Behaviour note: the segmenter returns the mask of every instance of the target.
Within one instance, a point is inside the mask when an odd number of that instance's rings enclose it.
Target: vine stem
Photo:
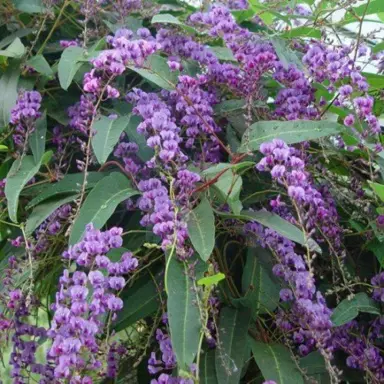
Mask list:
[[[70,3],[70,0],[65,0],[65,1],[56,19],[54,24],[51,29],[48,35],[38,51],[37,54],[38,55],[42,53],[44,51],[45,47],[49,41],[53,34],[56,28],[59,24],[62,16],[65,10]]]

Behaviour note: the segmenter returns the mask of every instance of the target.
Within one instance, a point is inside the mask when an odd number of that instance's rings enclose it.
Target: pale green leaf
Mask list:
[[[304,67],[296,52],[295,52],[288,46],[288,42],[285,40],[281,38],[277,37],[273,37],[268,40],[272,43],[278,57],[285,67],[287,67],[291,64],[293,64],[299,69],[304,71]]]
[[[210,46],[209,48],[216,56],[219,60],[228,61],[237,62],[237,61],[232,52],[229,48],[225,47]]]
[[[9,124],[10,118],[12,108],[15,106],[17,98],[17,87],[20,75],[20,64],[18,61],[14,61],[7,69],[4,73],[0,79],[0,128]]]
[[[192,33],[196,32],[194,28],[187,25],[182,22],[177,18],[174,16],[170,14],[165,14],[161,13],[154,16],[153,17],[151,21],[152,24],[168,24],[180,26],[183,29],[188,32]]]
[[[35,164],[33,156],[24,156],[21,160],[17,159],[13,164],[7,176],[7,181],[5,187],[5,195],[7,199],[8,205],[8,213],[10,218],[13,222],[17,223],[17,212],[18,208],[19,196],[21,191],[31,178],[36,174],[40,167],[40,164]]]
[[[215,223],[213,211],[209,202],[207,199],[203,199],[199,205],[191,211],[187,222],[188,226],[188,233],[194,248],[198,253],[203,261],[207,261],[209,258],[213,250],[215,242]]]
[[[76,46],[72,46],[65,49],[62,54],[58,66],[58,74],[60,85],[64,90],[67,90],[71,83],[78,70],[79,70],[83,63],[81,61],[84,56],[84,52],[82,48]]]
[[[203,285],[207,287],[212,287],[210,286],[216,285],[221,281],[225,279],[225,275],[222,273],[218,273],[211,276],[204,277],[200,279],[197,281],[197,285],[203,286],[201,285]]]
[[[119,139],[121,134],[127,126],[129,122],[129,117],[125,116],[119,117],[115,119],[110,118],[105,116],[101,116],[101,118],[93,124],[93,128],[96,132],[92,139],[92,146],[97,159],[99,164],[103,164],[107,161],[108,157],[112,151]]]
[[[42,0],[13,0],[13,4],[15,8],[23,12],[28,13],[42,13],[47,10],[46,9],[43,4]]]
[[[384,202],[384,185],[377,183],[372,182],[368,182],[370,186],[372,189],[381,200],[382,201]]]
[[[114,212],[118,204],[131,197],[138,194],[138,191],[134,190],[126,176],[121,173],[114,172],[99,181],[89,194],[86,199],[81,208],[79,214],[74,223],[70,234],[69,244],[72,245],[80,241],[85,231],[86,224],[92,223],[96,229],[101,229],[106,222]]]
[[[2,56],[14,58],[20,58],[24,55],[25,51],[25,48],[21,41],[17,36],[14,41],[4,50],[0,50],[0,56]]]
[[[38,55],[33,57],[26,62],[27,65],[31,67],[36,71],[41,74],[48,77],[52,77],[53,75],[53,71],[50,66],[48,62],[46,60],[43,55]]]

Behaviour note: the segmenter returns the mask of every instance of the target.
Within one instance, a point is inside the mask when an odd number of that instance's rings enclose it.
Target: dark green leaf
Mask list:
[[[43,155],[45,150],[45,143],[47,127],[47,122],[46,113],[44,112],[42,116],[36,121],[35,128],[34,132],[31,135],[29,139],[29,144],[33,154],[35,164],[40,164]]]
[[[216,373],[218,384],[235,384],[239,383],[240,378],[243,365],[246,359],[248,327],[250,319],[250,311],[245,309],[236,309],[225,307],[220,311],[219,330],[218,339],[221,347],[216,349],[215,358]]]
[[[332,322],[336,327],[347,323],[357,317],[360,312],[373,314],[380,315],[380,310],[377,304],[362,291],[354,296],[351,300],[345,299],[339,303],[339,305],[335,308],[331,317]]]
[[[183,23],[178,19],[174,16],[170,14],[163,14],[161,13],[154,16],[153,17],[151,21],[152,24],[168,24],[180,26],[183,29],[188,32],[193,33],[195,32],[195,29]]]
[[[135,115],[129,115],[129,122],[125,129],[127,135],[129,140],[137,144],[139,148],[138,155],[142,161],[146,161],[150,160],[154,155],[154,150],[147,146],[145,137],[137,132],[137,127],[140,123],[142,121],[140,117]]]
[[[13,0],[13,3],[16,9],[26,13],[42,13],[46,10],[44,6],[43,5],[42,0]]]
[[[246,106],[246,101],[243,99],[230,99],[232,100],[227,100],[223,101],[215,106],[214,108],[215,114],[221,114],[225,115],[231,112],[239,110],[245,111],[244,110]]]
[[[317,139],[323,137],[337,134],[344,130],[343,126],[335,122],[329,121],[315,121],[297,120],[295,121],[261,121],[251,125],[242,138],[242,144],[239,150],[241,152],[245,152],[258,150],[261,144],[276,138],[282,139],[288,144],[298,143],[304,141]]]
[[[0,41],[0,49],[2,49],[12,43],[17,37],[20,38],[27,36],[33,32],[33,29],[29,28],[22,28],[17,30],[11,34],[7,36]]]
[[[17,36],[14,41],[4,50],[0,50],[0,56],[2,56],[14,58],[20,58],[24,55],[25,51],[25,48],[21,41]]]
[[[99,181],[89,194],[81,208],[79,214],[74,223],[71,232],[69,243],[71,245],[75,244],[82,238],[87,224],[92,223],[97,230],[103,227],[103,226],[113,213],[119,203],[139,193],[132,188],[130,181],[121,173],[115,172]]]
[[[273,37],[269,39],[271,40],[270,41],[273,45],[277,55],[281,62],[287,67],[291,64],[293,64],[299,69],[304,71],[304,67],[301,61],[298,57],[296,53],[288,46],[288,42],[281,38],[277,37]]]
[[[97,159],[100,164],[104,164],[107,160],[114,147],[118,141],[122,132],[127,126],[129,122],[129,117],[124,116],[113,119],[105,116],[101,116],[99,120],[93,124],[93,128],[96,132],[92,139],[92,146]]]
[[[26,207],[28,209],[34,206],[51,197],[63,194],[67,194],[71,193],[75,195],[81,192],[81,189],[84,178],[84,173],[78,173],[76,174],[68,174],[61,180],[56,183],[52,184],[47,187],[34,198]],[[87,183],[86,188],[89,189],[94,187],[100,180],[106,176],[106,173],[96,172],[89,172],[87,178]]]
[[[62,54],[58,66],[58,74],[60,85],[64,90],[67,90],[71,83],[75,75],[82,65],[81,61],[84,57],[84,52],[82,48],[74,46],[72,46],[65,49]]]
[[[207,261],[212,253],[215,243],[215,223],[213,211],[209,202],[207,199],[203,199],[197,207],[191,211],[188,220],[188,232],[193,246],[200,256],[202,260]]]
[[[138,68],[134,66],[127,67],[140,75],[147,80],[155,84],[161,88],[168,90],[174,90],[178,75],[177,76],[177,72],[171,72],[167,63],[167,59],[157,55],[150,55],[144,64],[143,68]]]
[[[300,359],[299,366],[305,371],[306,375],[313,379],[315,379],[318,384],[330,384],[330,380],[329,375],[326,368],[324,358],[318,351],[315,351]]]
[[[8,213],[11,220],[16,223],[17,221],[17,215],[19,196],[21,191],[31,178],[36,174],[40,167],[40,163],[36,165],[34,161],[33,156],[24,156],[21,161],[18,159],[13,163],[11,168],[7,176],[7,180],[5,188],[5,195],[7,199],[8,205]]]
[[[27,65],[31,67],[36,71],[41,74],[48,77],[52,77],[53,76],[53,72],[50,66],[46,60],[43,55],[38,55],[33,57],[26,62]]]
[[[0,87],[1,91],[0,96],[0,128],[5,126],[9,124],[10,118],[11,110],[14,106],[16,102],[17,98],[17,86],[20,75],[20,70],[19,65],[21,64],[17,61],[14,61],[7,69],[0,79]]]
[[[279,294],[280,288],[271,278],[258,258],[257,248],[249,248],[247,252],[247,258],[242,277],[242,288],[244,295],[243,304],[252,309],[253,316],[262,313],[268,313],[274,310],[277,306],[279,302]]]
[[[200,359],[199,375],[200,379],[200,384],[218,384],[217,377],[216,379],[215,357],[215,352],[214,350],[210,350],[203,353]]]
[[[77,195],[67,196],[62,198],[58,200],[48,201],[42,204],[37,206],[32,212],[26,221],[25,232],[27,236],[31,235],[35,229],[57,209],[63,205],[70,202],[74,201],[77,197]]]
[[[117,318],[114,324],[114,330],[117,332],[125,329],[139,320],[153,314],[158,308],[160,303],[158,290],[155,283],[149,274],[143,276],[133,284],[133,286],[123,290],[122,294],[120,296],[124,303],[124,306],[122,310],[118,312]]]
[[[256,362],[263,375],[265,380],[272,380],[280,384],[304,384],[303,378],[292,359],[291,354],[285,346],[278,344],[267,344],[250,339],[253,355]]]
[[[368,182],[370,186],[372,189],[381,200],[382,201],[384,202],[384,185],[377,183],[372,182]]]
[[[201,326],[200,312],[198,306],[196,292],[193,287],[194,285],[189,273],[187,264],[179,261],[173,256],[169,262],[169,266],[167,271],[168,291],[168,296],[167,303],[169,323],[172,345],[177,361],[179,369],[187,370],[194,360],[198,349],[200,336],[202,331]]]

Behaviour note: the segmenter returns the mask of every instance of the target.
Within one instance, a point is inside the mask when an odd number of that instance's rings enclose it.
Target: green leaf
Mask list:
[[[261,144],[276,138],[282,139],[288,144],[298,143],[304,141],[312,140],[327,136],[334,135],[340,133],[344,128],[343,126],[335,122],[323,120],[324,121],[317,121],[297,120],[295,121],[261,121],[251,125],[248,130],[244,133],[242,140],[242,144],[239,150],[241,152],[245,152],[258,150]]]
[[[384,202],[384,185],[368,181],[369,184],[371,188],[382,201]]]
[[[29,139],[29,144],[33,154],[35,164],[41,164],[41,160],[45,150],[45,143],[47,127],[47,122],[46,113],[44,112],[42,116],[36,121],[35,128],[34,132],[31,135]]]
[[[319,384],[329,384],[330,380],[329,375],[326,368],[324,359],[322,355],[318,351],[314,351],[306,356],[301,358],[299,364],[301,368],[305,371],[306,375],[315,380]]]
[[[43,55],[38,55],[33,57],[26,62],[27,65],[31,67],[39,73],[43,75],[48,77],[52,77],[53,76],[53,72],[50,66],[46,60]]]
[[[273,45],[277,55],[281,62],[287,67],[291,64],[293,64],[299,69],[304,71],[304,67],[301,61],[298,57],[296,53],[288,46],[288,42],[281,38],[277,37],[273,37],[268,40],[273,44]]]
[[[46,9],[43,5],[42,0],[13,0],[14,7],[19,10],[26,13],[42,13],[46,11]]]
[[[202,354],[202,355],[200,359],[199,376],[200,380],[200,384],[218,384],[217,377],[216,379],[215,357],[215,351],[213,350],[209,350]]]
[[[40,167],[40,164],[35,164],[33,156],[24,156],[21,160],[17,159],[13,164],[7,176],[7,181],[5,187],[5,195],[7,199],[8,203],[8,213],[11,220],[15,223],[17,223],[17,215],[19,196],[21,191],[31,178],[36,174]]]
[[[352,7],[352,11],[347,10],[344,19],[341,23],[346,24],[352,22],[356,22],[356,15],[362,17],[360,16],[365,16],[382,12],[384,12],[384,2],[381,0],[377,0],[366,3],[356,7]]]
[[[47,150],[49,151],[46,151],[43,155],[41,159],[41,163],[42,165],[46,165],[49,164],[50,160],[51,160],[53,155],[53,151],[51,150]]]
[[[151,24],[170,24],[179,26],[186,31],[190,33],[194,33],[196,32],[194,28],[187,25],[183,23],[178,19],[174,16],[170,14],[163,14],[161,13],[154,16],[153,17],[151,21]]]
[[[19,80],[20,74],[20,64],[18,61],[14,61],[7,69],[4,73],[0,79],[0,87],[1,91],[0,96],[0,128],[5,126],[9,124],[10,118],[11,110],[16,103],[17,97],[17,85]]]
[[[251,346],[254,358],[263,375],[265,380],[272,380],[280,384],[304,384],[303,378],[296,366],[289,351],[285,346],[278,344],[267,344],[250,339]]]
[[[187,224],[188,224],[188,232],[193,246],[200,256],[202,260],[207,261],[212,253],[215,243],[215,221],[213,211],[209,202],[207,199],[203,199],[199,205],[190,212]]]
[[[175,354],[179,369],[186,370],[193,362],[198,350],[200,336],[202,331],[201,326],[200,313],[197,304],[197,296],[196,292],[193,288],[194,284],[189,275],[188,267],[186,263],[178,261],[174,256],[169,261],[169,265],[167,273],[168,289],[168,296],[167,303],[169,324],[172,346]]]
[[[225,279],[225,275],[222,273],[217,273],[217,274],[210,276],[204,277],[200,279],[197,281],[197,285],[201,286],[203,285],[207,287],[212,287],[210,286],[216,285],[221,281]]]
[[[257,212],[249,211],[241,211],[240,217],[244,219],[253,220],[275,231],[284,237],[297,243],[302,245],[306,245],[306,240],[305,236],[301,230],[297,227],[286,220],[276,214],[266,211],[262,210]],[[308,245],[311,249],[321,253],[321,249],[312,239],[308,239]]]
[[[242,277],[242,290],[244,294],[243,304],[252,309],[253,316],[262,313],[268,313],[274,310],[278,306],[279,300],[279,294],[280,288],[271,278],[258,258],[257,248],[248,248],[247,254],[247,258]]]
[[[138,321],[154,313],[158,308],[160,303],[158,290],[155,283],[150,275],[147,274],[138,279],[133,285],[133,286],[123,290],[122,294],[120,296],[124,303],[123,309],[118,312],[116,321],[113,327],[116,332],[118,332],[128,327]]]
[[[34,30],[30,28],[22,28],[17,30],[11,34],[7,36],[0,41],[0,49],[2,49],[12,43],[17,37],[20,38],[27,36],[33,32]]]
[[[372,52],[375,53],[379,52],[384,50],[384,40],[383,42],[376,44],[372,47]]]
[[[85,231],[86,224],[92,223],[96,229],[101,229],[106,222],[114,212],[118,204],[127,199],[139,193],[139,192],[133,189],[129,180],[121,173],[114,172],[99,181],[89,194],[80,210],[79,214],[73,225],[69,241],[69,244],[72,245],[80,241]]]
[[[103,164],[107,161],[108,157],[112,151],[119,139],[121,134],[127,126],[129,122],[129,117],[124,116],[113,119],[105,116],[101,116],[101,118],[93,124],[93,128],[96,132],[92,139],[92,146],[97,159],[99,164]]]
[[[233,99],[229,100],[225,100],[218,104],[214,106],[214,110],[215,114],[221,115],[225,115],[234,111],[241,110],[245,111],[244,110],[246,106],[246,101],[243,99]]]
[[[308,37],[310,37],[320,39],[321,37],[321,31],[322,30],[311,27],[300,26],[302,27],[295,28],[283,33],[281,36],[285,38]]]
[[[129,114],[129,122],[125,129],[125,133],[127,134],[129,141],[135,142],[138,146],[139,150],[138,151],[138,155],[141,160],[146,161],[150,160],[154,155],[154,150],[147,146],[145,136],[137,132],[137,127],[140,123],[142,121],[140,117],[135,115]]]
[[[131,16],[126,16],[123,21],[113,23],[107,20],[102,20],[113,33],[122,28],[126,28],[128,26],[130,27],[128,28],[134,32],[138,32],[136,31],[143,26],[142,22],[143,21],[139,19]]]
[[[6,152],[10,149],[5,145],[1,144],[0,147],[0,152]]]
[[[384,76],[382,75],[371,73],[366,72],[362,72],[362,74],[366,79],[369,85],[373,88],[381,90],[384,88]]]
[[[52,197],[63,194],[70,194],[75,195],[81,192],[82,185],[84,178],[84,173],[77,173],[75,174],[68,174],[64,176],[64,178],[56,183],[50,185],[37,195],[34,199],[30,201],[26,207],[27,209],[31,208]],[[107,175],[105,173],[97,172],[89,172],[87,178],[87,183],[86,188],[88,189],[92,188],[102,179]]]
[[[67,90],[77,72],[83,64],[81,60],[84,58],[84,52],[82,48],[74,46],[72,46],[65,49],[62,54],[58,66],[58,74],[60,85],[64,90]]]
[[[245,309],[236,309],[225,307],[220,311],[219,330],[218,340],[220,341],[220,348],[216,348],[215,359],[216,372],[218,384],[235,384],[239,383],[240,378],[243,365],[246,359],[248,327],[250,320],[250,312]]]
[[[380,310],[378,305],[372,299],[368,297],[366,293],[360,292],[354,296],[351,300],[345,299],[339,303],[339,305],[335,308],[331,317],[334,326],[340,326],[345,324],[357,317],[360,312],[373,314],[380,315]]]
[[[17,36],[14,41],[4,50],[0,50],[0,56],[2,56],[14,58],[20,58],[23,56],[25,52],[25,48],[21,41]]]
[[[48,218],[53,212],[64,204],[72,202],[76,199],[78,195],[67,196],[62,198],[58,200],[48,201],[36,207],[35,208],[27,219],[25,227],[25,232],[27,236],[30,236],[37,227],[44,222],[44,220]]]
[[[219,60],[228,61],[237,62],[237,61],[232,52],[229,48],[225,47],[209,46],[209,48],[216,56]]]
[[[143,68],[138,68],[134,66],[127,66],[132,70],[140,75],[147,80],[148,80],[161,88],[168,90],[174,90],[175,86],[178,77],[177,72],[171,72],[167,63],[167,59],[157,55],[150,55],[144,64]]]

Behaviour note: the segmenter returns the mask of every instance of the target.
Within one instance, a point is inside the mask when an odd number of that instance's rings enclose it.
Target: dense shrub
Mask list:
[[[349,0],[313,2],[240,0],[204,5],[199,9],[176,0],[63,0],[3,0],[0,5],[0,98],[1,156],[0,279],[0,337],[3,365],[0,369],[1,383],[92,383],[213,384],[260,383],[296,384],[305,383],[384,383],[383,341],[384,263],[384,155],[379,117],[384,109],[384,45],[374,36],[381,32],[382,0],[358,3]],[[377,30],[364,34],[365,19],[377,21]],[[357,34],[345,28],[355,22]]]

